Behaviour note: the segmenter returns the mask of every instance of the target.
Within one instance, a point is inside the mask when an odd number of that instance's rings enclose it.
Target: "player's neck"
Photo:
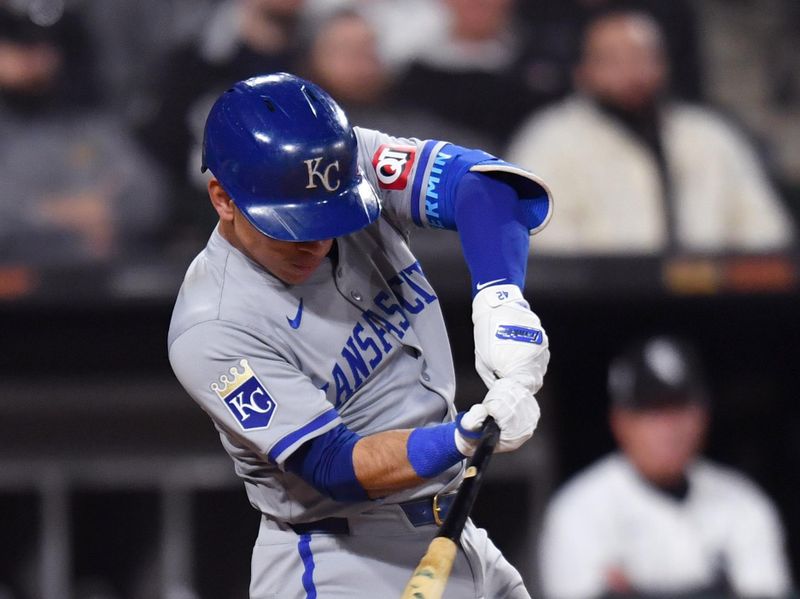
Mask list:
[[[263,268],[264,268],[246,249],[237,236],[233,222],[224,221],[220,220],[218,227],[218,230],[221,236],[232,246],[250,260],[254,262]]]
[[[217,229],[221,236],[229,243],[241,251],[240,243],[239,243],[234,230],[233,223],[221,220],[220,219]]]
[[[641,477],[648,485],[666,495],[677,501],[682,501],[686,499],[689,493],[690,487],[689,479],[685,473],[666,478],[649,478],[640,473]]]

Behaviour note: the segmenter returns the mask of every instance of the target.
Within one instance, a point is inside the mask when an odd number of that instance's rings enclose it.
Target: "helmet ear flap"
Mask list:
[[[379,216],[379,205],[377,197],[358,169],[358,152],[356,136],[343,111],[325,91],[310,82],[285,72],[240,81],[217,99],[210,111],[205,126],[201,172],[211,171],[251,223],[266,236],[289,241],[309,241],[340,236],[367,226]]]

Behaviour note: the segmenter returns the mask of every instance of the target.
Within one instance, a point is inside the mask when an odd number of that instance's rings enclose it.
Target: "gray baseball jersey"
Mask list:
[[[336,261],[327,259],[304,284],[289,287],[229,244],[216,230],[205,248],[189,268],[177,300],[169,332],[169,358],[181,384],[212,419],[253,504],[272,523],[301,523],[334,516],[354,517],[384,507],[391,512],[393,504],[455,488],[461,480],[461,464],[418,486],[376,501],[343,503],[331,500],[285,468],[286,459],[304,443],[342,423],[360,435],[448,422],[454,418],[455,375],[448,339],[438,298],[406,243],[409,226],[436,217],[438,176],[449,157],[445,142],[393,138],[379,132],[356,128],[360,168],[382,199],[381,217],[367,228],[337,239]],[[521,587],[518,574],[511,569],[509,588]],[[325,177],[326,173],[310,171],[309,176]],[[254,552],[254,586],[258,577]]]

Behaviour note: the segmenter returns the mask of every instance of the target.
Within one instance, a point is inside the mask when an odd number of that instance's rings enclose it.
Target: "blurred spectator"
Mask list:
[[[6,262],[60,265],[111,260],[135,251],[148,236],[157,230],[165,211],[164,199],[157,170],[146,161],[127,133],[112,117],[98,109],[88,110],[79,102],[83,95],[91,91],[92,74],[71,63],[75,51],[70,44],[74,41],[85,43],[78,33],[82,30],[72,17],[51,15],[53,20],[42,21],[38,13],[16,14],[9,4],[0,8],[0,112],[0,171],[0,252]]]
[[[697,353],[686,341],[662,335],[634,344],[612,362],[608,376],[611,429],[621,451],[608,455],[575,476],[557,492],[546,511],[540,546],[541,576],[545,599],[587,599],[604,596],[641,596],[678,597],[704,593],[709,597],[785,597],[792,591],[783,544],[783,531],[775,506],[754,483],[741,474],[700,457],[709,417],[709,394]]]
[[[555,216],[545,232],[538,236],[532,248],[566,253],[605,252],[713,251],[769,251],[787,248],[793,238],[793,227],[787,210],[777,195],[748,141],[717,115],[704,107],[684,104],[671,99],[667,92],[668,67],[661,32],[653,18],[643,13],[613,11],[602,14],[588,24],[583,41],[582,58],[574,73],[578,93],[533,116],[515,136],[507,153],[508,159],[530,168],[550,182],[556,199]]]
[[[514,128],[533,107],[541,104],[547,99],[531,91],[525,84],[520,69],[525,32],[517,27],[514,0],[441,0],[449,12],[449,27],[443,38],[439,39],[409,65],[402,77],[399,87],[399,96],[404,104],[423,108],[466,127],[472,128],[493,139],[496,144],[505,144]]]
[[[199,176],[200,157],[194,151],[201,146],[203,123],[213,101],[228,85],[257,74],[291,69],[296,59],[302,21],[303,0],[223,0],[211,14],[206,28],[197,38],[177,47],[164,60],[153,95],[158,98],[155,110],[141,127],[141,138],[159,163],[167,169],[179,204],[178,224],[188,224],[190,233],[199,225],[203,239],[212,224],[206,210],[199,210],[192,182]]]
[[[14,109],[39,111],[45,103],[48,110],[69,109],[78,106],[92,106],[97,104],[99,97],[93,49],[88,30],[78,13],[66,11],[63,0],[18,0],[14,2],[0,2],[0,103],[5,106],[11,105]]]
[[[103,91],[103,101],[135,127],[152,113],[153,76],[169,52],[193,38],[206,26],[212,8],[218,4],[218,0],[126,0],[110,2],[103,0],[80,0],[80,8],[97,44],[96,60]]]
[[[704,33],[702,44],[709,99],[741,120],[745,125],[767,141],[780,178],[790,186],[800,191],[800,54],[797,50],[800,45],[800,4],[795,0],[762,0],[758,2],[734,2],[730,0],[708,0],[696,4],[696,8]]]
[[[395,80],[383,61],[379,51],[377,33],[371,23],[355,9],[341,9],[320,19],[310,31],[308,46],[301,59],[300,73],[324,88],[341,104],[353,124],[380,130],[390,134],[410,134],[422,139],[443,139],[469,147],[491,147],[489,141],[465,127],[458,127],[443,119],[418,108],[409,108],[399,102],[394,88]]]
[[[519,8],[526,30],[526,47],[523,68],[526,82],[530,87],[543,93],[563,95],[572,89],[571,73],[579,57],[580,36],[585,23],[600,10],[644,10],[657,20],[663,31],[671,67],[672,92],[683,100],[696,101],[703,98],[702,67],[698,43],[698,26],[695,14],[696,2],[692,3],[688,0],[615,0],[530,0],[520,3]]]
[[[314,16],[325,16],[342,9],[356,9],[373,23],[377,32],[379,51],[383,62],[392,72],[399,72],[412,60],[436,47],[448,28],[448,12],[440,0],[307,0],[308,10]]]

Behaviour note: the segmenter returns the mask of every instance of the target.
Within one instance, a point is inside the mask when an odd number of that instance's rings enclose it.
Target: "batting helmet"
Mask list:
[[[708,400],[706,383],[698,355],[691,344],[684,340],[668,336],[657,336],[633,344],[612,362],[608,378],[608,390],[613,405],[629,409],[649,409],[693,403],[707,404]]]
[[[251,224],[266,236],[285,241],[312,241],[332,238],[356,231],[375,221],[380,211],[378,196],[358,168],[356,137],[343,111],[327,93],[313,83],[286,73],[278,73],[249,79],[237,83],[218,98],[207,117],[204,134],[202,171],[209,169]]]

